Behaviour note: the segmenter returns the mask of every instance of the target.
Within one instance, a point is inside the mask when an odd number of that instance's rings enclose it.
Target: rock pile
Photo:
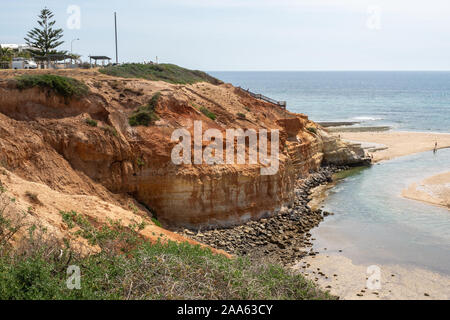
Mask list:
[[[294,202],[274,216],[256,221],[250,221],[245,224],[233,228],[199,231],[185,230],[178,232],[186,236],[216,248],[221,249],[233,254],[242,255],[247,255],[251,258],[267,258],[280,261],[285,264],[290,264],[306,255],[313,255],[317,254],[310,247],[312,247],[310,230],[318,225],[324,218],[332,213],[321,210],[312,210],[308,205],[312,189],[322,184],[326,184],[332,180],[332,174],[346,168],[333,166],[321,168],[304,179],[299,179],[296,184]]]

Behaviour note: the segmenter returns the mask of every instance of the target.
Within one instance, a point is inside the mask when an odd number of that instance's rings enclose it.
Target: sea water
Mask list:
[[[399,130],[450,132],[450,72],[296,72],[261,72],[208,72],[212,75],[222,80],[281,101],[287,101],[288,110],[299,113],[306,113],[313,121],[355,121],[367,126],[382,126],[387,125]]]

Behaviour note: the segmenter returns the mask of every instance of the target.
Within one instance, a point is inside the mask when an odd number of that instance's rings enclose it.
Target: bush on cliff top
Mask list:
[[[57,75],[49,74],[38,74],[34,75],[22,75],[17,77],[16,80],[17,87],[21,90],[36,87],[47,88],[67,98],[74,97],[81,97],[88,94],[89,91],[87,86],[82,82],[72,78]]]
[[[192,84],[198,82],[208,82],[214,84],[219,84],[223,82],[213,77],[202,71],[186,69],[173,64],[143,64],[131,63],[127,64],[106,67],[99,70],[102,73],[113,76],[128,78],[141,78],[156,81],[163,81],[176,84]]]

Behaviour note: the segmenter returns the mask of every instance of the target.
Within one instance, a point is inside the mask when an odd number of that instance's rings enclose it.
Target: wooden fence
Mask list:
[[[268,97],[261,94],[254,93],[248,90],[246,90],[240,87],[237,88],[249,94],[253,97],[273,104],[281,107],[285,109],[287,104],[286,101],[278,101]]]

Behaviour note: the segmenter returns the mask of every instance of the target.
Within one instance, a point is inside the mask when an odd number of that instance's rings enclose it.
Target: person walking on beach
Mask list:
[[[436,140],[435,145],[433,151],[434,155],[437,151],[437,142]]]

